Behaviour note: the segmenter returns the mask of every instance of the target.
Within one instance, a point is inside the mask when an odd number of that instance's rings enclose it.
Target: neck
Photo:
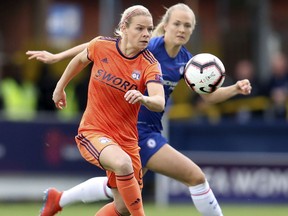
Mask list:
[[[165,48],[168,55],[172,58],[176,57],[179,52],[181,48],[181,45],[176,45],[172,43],[166,42],[168,41],[164,39],[165,43]]]
[[[130,46],[129,45],[124,39],[120,39],[122,40],[119,40],[119,47],[122,53],[123,54],[128,57],[131,57],[135,56],[139,51],[140,53],[140,50],[135,50],[137,49],[133,48]]]

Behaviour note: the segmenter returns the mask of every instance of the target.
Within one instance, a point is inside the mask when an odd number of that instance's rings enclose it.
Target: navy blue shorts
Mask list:
[[[140,151],[140,155],[143,168],[144,167],[146,167],[147,163],[151,156],[153,156],[164,144],[168,143],[168,142],[166,138],[162,136],[161,132],[156,132],[152,130],[148,127],[146,128],[142,127],[138,127],[139,141],[139,145],[141,149]]]

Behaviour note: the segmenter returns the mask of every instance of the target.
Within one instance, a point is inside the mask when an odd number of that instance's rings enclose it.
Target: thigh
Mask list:
[[[177,180],[189,186],[197,184],[204,182],[205,177],[201,169],[190,159],[175,149],[171,145],[166,144],[156,152],[149,160],[147,164],[148,169],[172,178]]]
[[[106,135],[102,134],[98,134],[90,132],[84,134],[80,134],[75,137],[77,145],[82,156],[89,162],[93,164],[106,171],[108,178],[108,186],[112,188],[117,188],[116,179],[113,167],[117,162],[116,157],[120,160],[131,160],[133,169],[131,172],[133,171],[136,178],[141,189],[143,187],[142,172],[142,167],[139,152],[139,147],[137,142],[133,143],[126,143],[120,146],[117,142],[110,137]],[[101,163],[100,160],[100,153],[101,155]],[[102,156],[104,153],[106,156]]]
[[[113,145],[117,145],[117,143],[111,138],[103,134],[92,132],[86,132],[88,133],[78,134],[75,138],[76,142],[79,150],[83,158],[90,163],[97,166],[102,169],[105,169],[101,164],[99,159],[101,154],[102,150],[108,146]]]

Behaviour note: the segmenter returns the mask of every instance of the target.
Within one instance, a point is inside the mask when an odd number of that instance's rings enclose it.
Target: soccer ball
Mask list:
[[[184,74],[184,79],[186,83],[191,89],[199,94],[209,94],[213,92],[220,87],[221,87],[225,79],[225,68],[223,64],[219,58],[211,54],[207,53],[202,53],[196,55],[190,59],[187,63],[185,67]]]

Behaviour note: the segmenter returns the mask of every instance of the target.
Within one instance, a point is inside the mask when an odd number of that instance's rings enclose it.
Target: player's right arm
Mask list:
[[[148,96],[143,95],[140,91],[136,90],[131,90],[127,91],[124,97],[129,103],[134,104],[138,102],[139,102],[145,106],[145,107],[154,112],[161,112],[164,110],[165,106],[165,97],[163,85],[159,83],[154,82],[150,82],[147,84]]]
[[[53,93],[53,98],[52,98],[54,102],[56,107],[59,109],[63,109],[67,105],[65,89],[69,82],[78,74],[91,62],[87,57],[87,49],[84,49],[84,50],[73,58],[68,65],[65,70],[61,77],[57,83],[56,87]]]
[[[54,54],[44,50],[42,51],[27,51],[26,54],[27,55],[29,56],[28,60],[35,59],[42,62],[48,64],[52,64],[61,61],[65,59],[74,57],[88,47],[88,43],[84,43],[80,45],[79,45],[64,51],[59,53]]]
[[[217,90],[209,94],[200,94],[200,95],[204,101],[208,103],[213,104],[225,101],[239,94],[245,95],[249,95],[251,93],[252,87],[249,80],[248,79],[244,79],[236,82],[235,84],[228,86],[218,88]]]

